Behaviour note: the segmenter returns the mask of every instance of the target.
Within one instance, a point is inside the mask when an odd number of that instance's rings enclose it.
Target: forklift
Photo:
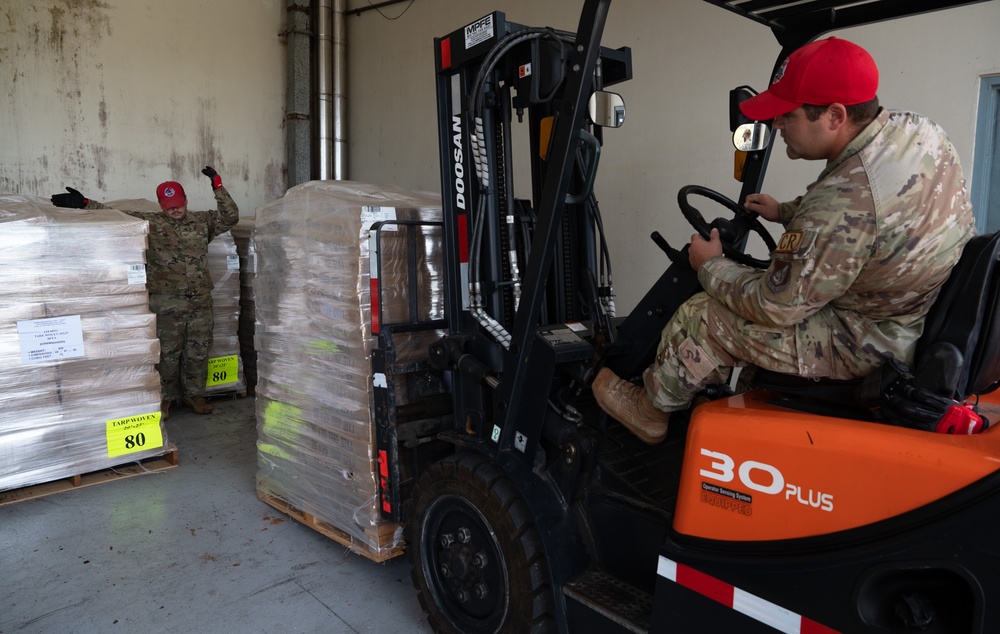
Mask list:
[[[1000,513],[1000,432],[987,424],[1000,418],[1000,280],[1000,237],[980,236],[969,243],[929,316],[913,368],[894,362],[873,376],[850,381],[805,381],[761,371],[750,390],[710,389],[692,410],[673,417],[667,440],[653,447],[643,443],[598,408],[588,387],[601,366],[633,380],[651,363],[661,331],[679,305],[701,289],[686,256],[655,233],[651,237],[665,251],[666,270],[628,316],[616,315],[610,262],[594,184],[606,131],[625,122],[625,104],[608,88],[632,78],[631,49],[601,46],[611,0],[585,0],[576,33],[515,24],[500,10],[434,40],[443,212],[441,221],[392,221],[390,230],[407,234],[406,314],[387,314],[383,293],[373,278],[372,400],[380,513],[403,526],[419,599],[435,631],[452,633],[635,632],[999,632],[1000,610],[988,600],[1000,594],[1000,547],[987,532]],[[684,216],[703,237],[719,227],[727,257],[765,269],[769,263],[744,253],[751,233],[773,250],[774,240],[740,202],[761,188],[773,141],[768,123],[743,120],[737,105],[755,93],[745,86],[731,92],[730,132],[751,144],[736,154],[742,188],[738,202],[705,187],[684,187],[677,198]],[[804,0],[704,0],[770,29],[782,47],[777,64],[795,49],[832,30],[974,3],[967,0]],[[381,240],[388,223],[375,223],[371,232],[372,271],[383,268]],[[970,435],[933,433],[957,418],[986,428]],[[694,204],[697,196],[732,212],[708,222]],[[530,158],[513,154],[517,127],[526,126]],[[514,197],[514,178],[530,177],[530,199]],[[428,258],[440,256],[440,281],[427,284]]]

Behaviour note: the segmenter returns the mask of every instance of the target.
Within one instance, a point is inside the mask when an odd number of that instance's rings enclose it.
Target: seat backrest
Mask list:
[[[927,365],[935,363],[933,349],[941,349],[934,344],[952,344],[961,353],[963,362],[953,398],[960,401],[995,389],[1000,381],[1000,233],[975,237],[967,243],[958,262],[940,292],[926,319],[923,335],[917,345],[915,371],[918,376]]]

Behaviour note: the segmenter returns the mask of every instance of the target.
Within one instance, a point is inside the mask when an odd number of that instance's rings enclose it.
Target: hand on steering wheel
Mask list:
[[[704,240],[699,233],[693,234],[688,249],[688,260],[689,264],[693,270],[698,271],[703,263],[707,260],[724,254],[718,229],[713,228],[711,232],[711,236],[710,240]]]
[[[715,191],[698,185],[690,185],[682,188],[678,194],[678,202],[684,216],[696,231],[706,240],[710,240],[712,228],[718,229],[724,254],[729,258],[746,265],[767,270],[771,260],[754,258],[740,250],[744,241],[751,233],[757,233],[771,252],[776,249],[776,243],[770,234],[758,219],[757,215],[750,212],[730,199]],[[697,194],[713,200],[734,212],[735,216],[733,220],[717,218],[710,223],[706,222],[700,211],[693,207],[688,200],[690,194]]]

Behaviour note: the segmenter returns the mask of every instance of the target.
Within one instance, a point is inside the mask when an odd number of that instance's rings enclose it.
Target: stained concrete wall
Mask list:
[[[155,186],[163,180],[176,179],[185,186],[192,210],[215,207],[208,181],[199,171],[208,163],[216,167],[244,214],[252,215],[257,206],[284,194],[284,47],[280,32],[285,17],[283,0],[169,0],[5,0],[0,6],[0,80],[5,89],[0,107],[0,193],[49,196],[71,185],[93,199],[155,198]]]
[[[156,183],[175,177],[187,186],[193,209],[206,208],[213,202],[200,167],[215,164],[245,214],[285,193],[284,46],[285,0],[5,0],[0,6],[0,79],[5,87],[0,108],[0,192],[48,196],[71,184],[93,198],[152,198]],[[618,0],[612,3],[604,44],[633,48],[635,79],[616,87],[629,107],[625,127],[608,132],[596,189],[608,229],[620,309],[628,310],[667,264],[648,237],[656,229],[680,247],[692,232],[680,217],[675,198],[679,187],[694,182],[736,196],[727,113],[727,90],[742,83],[764,88],[779,48],[768,30],[699,0]],[[347,17],[348,175],[351,179],[439,191],[432,40],[499,8],[514,22],[575,31],[582,0],[417,0]],[[914,109],[945,125],[959,150],[967,173],[971,174],[980,76],[1000,73],[1000,49],[994,42],[1000,20],[1000,2],[995,1],[839,34],[859,42],[873,52],[882,70],[881,100],[890,107]],[[766,190],[783,199],[796,195],[820,172],[820,164],[786,160],[779,140]],[[529,198],[523,161],[517,168],[516,195]],[[368,0],[349,0],[348,9],[367,7]],[[522,135],[515,150],[527,153]]]

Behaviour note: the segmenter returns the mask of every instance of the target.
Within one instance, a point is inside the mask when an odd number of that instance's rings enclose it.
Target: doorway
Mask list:
[[[980,232],[991,233],[1000,230],[1000,75],[982,77],[976,130],[974,164],[971,194],[977,228]]]

